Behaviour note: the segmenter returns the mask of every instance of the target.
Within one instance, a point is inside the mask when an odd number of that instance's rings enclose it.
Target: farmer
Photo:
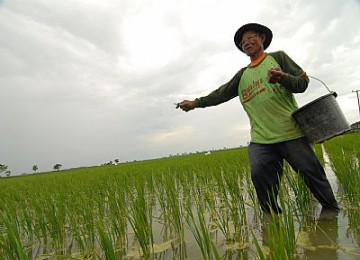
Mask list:
[[[238,96],[242,105],[250,120],[251,128],[251,140],[248,150],[251,174],[251,178],[257,194],[258,200],[264,212],[280,214],[282,209],[277,204],[277,199],[280,182],[283,172],[283,164],[285,159],[294,170],[302,176],[306,184],[314,196],[321,204],[323,208],[335,211],[339,210],[337,202],[325,173],[306,137],[292,117],[292,113],[298,108],[293,93],[303,93],[307,88],[309,80],[305,72],[283,51],[268,53],[264,52],[272,40],[272,31],[265,26],[254,23],[244,25],[238,29],[234,37],[235,44],[239,50],[250,57],[250,64],[238,71],[232,79],[206,96],[191,100],[184,100],[178,103],[178,107],[187,112],[196,108],[203,108],[211,106],[215,106],[228,101]]]

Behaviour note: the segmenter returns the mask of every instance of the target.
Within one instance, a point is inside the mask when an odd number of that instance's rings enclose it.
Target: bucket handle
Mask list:
[[[313,76],[307,75],[308,77],[316,80],[323,84],[328,91],[333,94],[335,98],[337,97],[337,93],[330,90],[324,82],[318,78],[317,78]]]

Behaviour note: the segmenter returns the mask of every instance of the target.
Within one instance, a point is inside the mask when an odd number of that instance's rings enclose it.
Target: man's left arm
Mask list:
[[[301,67],[294,62],[285,52],[281,51],[272,54],[275,59],[276,59],[280,66],[283,73],[279,82],[280,84],[293,93],[303,93],[307,88],[309,83],[309,79],[306,74]]]

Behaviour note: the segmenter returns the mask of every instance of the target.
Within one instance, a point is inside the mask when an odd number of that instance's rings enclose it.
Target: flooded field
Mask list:
[[[323,164],[342,210],[337,213],[323,211],[300,178],[286,165],[279,196],[279,202],[284,212],[279,216],[266,216],[260,210],[250,178],[247,154],[247,148],[243,148],[188,155],[115,165],[71,170],[58,172],[0,179],[0,259],[215,259],[360,259],[360,171],[359,167],[360,149],[360,134],[347,134],[313,147]]]

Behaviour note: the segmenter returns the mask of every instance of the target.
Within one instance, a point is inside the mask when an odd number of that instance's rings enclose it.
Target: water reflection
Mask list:
[[[350,232],[352,236],[353,235],[358,244],[360,245],[360,210],[358,209],[350,209],[352,210],[348,210],[349,226],[349,234]],[[360,256],[359,257],[360,259]]]
[[[309,232],[309,236],[312,247],[305,248],[304,254],[307,259],[321,259],[334,260],[338,259],[337,249],[338,249],[337,243],[339,235],[338,230],[338,220],[339,212],[323,209],[320,214],[314,226],[313,230]]]

